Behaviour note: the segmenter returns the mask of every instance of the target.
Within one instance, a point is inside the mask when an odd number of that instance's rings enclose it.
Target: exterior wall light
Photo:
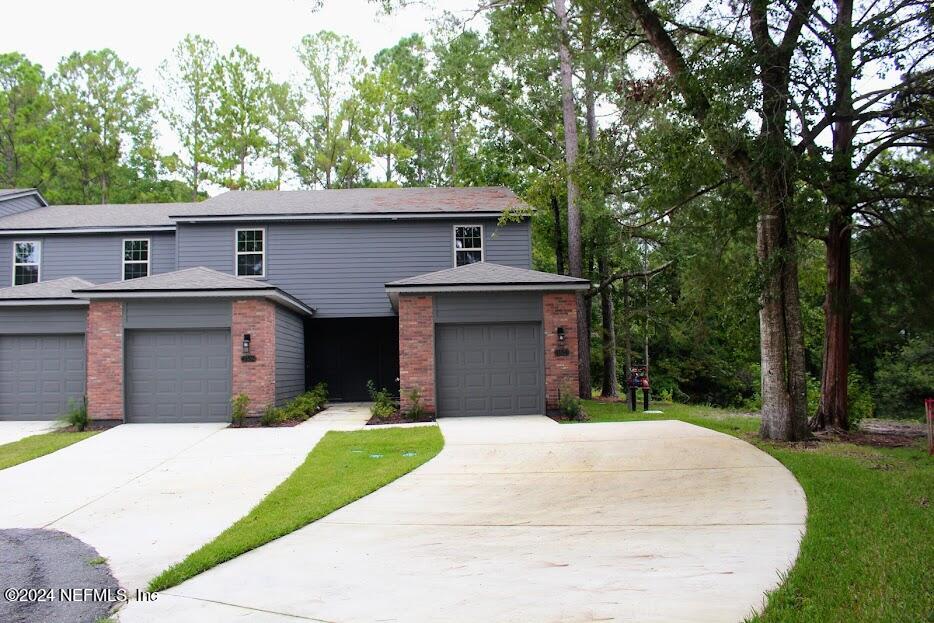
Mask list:
[[[566,338],[565,330],[564,327],[558,327],[557,330],[557,337],[559,342],[561,343],[565,342]]]
[[[242,348],[241,361],[247,362],[251,362],[256,361],[256,357],[251,352],[251,334],[243,334]]]

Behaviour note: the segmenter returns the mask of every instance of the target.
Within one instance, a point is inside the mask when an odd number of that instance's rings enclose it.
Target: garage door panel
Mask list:
[[[438,413],[443,416],[535,414],[544,412],[544,385],[543,358],[540,323],[524,323],[518,324],[493,323],[464,325],[436,325],[436,358],[438,369]]]
[[[229,420],[231,352],[229,330],[203,330],[184,331],[140,330],[127,332],[127,421],[205,422]]]
[[[67,412],[71,400],[82,400],[85,393],[85,360],[84,335],[51,334],[47,335],[30,335],[0,336],[0,420],[51,420],[59,417]]]

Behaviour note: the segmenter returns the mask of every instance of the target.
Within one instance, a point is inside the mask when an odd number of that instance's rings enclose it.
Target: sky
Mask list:
[[[321,10],[313,11],[313,0],[161,0],[157,2],[144,2],[105,0],[27,0],[4,3],[3,20],[17,28],[4,27],[0,52],[21,52],[51,73],[61,58],[75,51],[110,48],[139,71],[146,88],[154,91],[158,81],[158,66],[184,36],[190,33],[200,34],[216,41],[222,51],[239,44],[258,56],[277,81],[286,80],[296,75],[300,69],[295,49],[302,36],[322,30],[330,30],[354,38],[367,58],[413,32],[428,34],[434,21],[445,9],[461,17],[470,17],[478,0],[429,0],[385,16],[379,6],[366,0],[324,0]],[[159,147],[168,154],[176,147],[165,122],[159,124]]]

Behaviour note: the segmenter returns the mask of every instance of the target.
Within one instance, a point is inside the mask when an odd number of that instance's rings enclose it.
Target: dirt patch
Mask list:
[[[87,431],[103,431],[117,426],[123,424],[123,420],[91,420],[87,426],[82,430]],[[77,427],[71,426],[56,429],[56,432],[82,432]]]
[[[898,433],[867,432],[861,431],[831,431],[815,433],[815,439],[824,442],[840,442],[877,447],[883,447],[893,448],[915,446],[921,435]]]

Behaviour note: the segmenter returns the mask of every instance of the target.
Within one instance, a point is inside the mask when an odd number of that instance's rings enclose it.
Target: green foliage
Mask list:
[[[566,388],[560,393],[559,400],[559,410],[562,416],[566,419],[574,421],[586,421],[587,415],[583,408],[583,404],[573,388]]]
[[[223,531],[220,535],[156,577],[149,584],[149,591],[165,590],[213,567],[301,528],[378,489],[430,460],[442,449],[444,441],[438,426],[343,432],[328,432],[309,454],[304,463],[245,516]],[[373,459],[370,455],[380,455],[379,459]]]
[[[874,416],[875,412],[875,402],[871,391],[857,371],[851,370],[848,375],[848,412],[850,428],[854,430],[858,429],[861,421],[865,418],[870,418]]]
[[[0,470],[46,455],[85,439],[98,433],[100,431],[84,431],[80,432],[52,432],[26,437],[17,441],[0,445]]]
[[[877,361],[877,368],[874,386],[877,394],[876,409],[878,416],[890,418],[924,418],[924,399],[934,397],[934,340],[929,336],[920,336],[910,339],[896,350],[880,357]]]
[[[261,426],[266,427],[272,426],[288,419],[288,414],[285,408],[279,408],[274,405],[267,405],[260,418],[260,422]]]
[[[65,415],[60,418],[61,421],[78,432],[84,431],[90,423],[87,406],[86,398],[80,400],[74,399],[69,399],[68,404],[68,410]]]
[[[398,412],[398,405],[389,391],[384,388],[378,390],[373,381],[370,379],[367,383],[367,387],[370,398],[373,403],[371,407],[371,414],[378,419],[382,419],[390,417],[394,415]]]
[[[415,421],[423,421],[427,419],[427,414],[421,400],[423,399],[420,391],[417,387],[407,391],[406,397],[410,405],[406,413],[408,417]]]
[[[328,395],[326,383],[321,382],[311,390],[296,397],[281,409],[283,412],[283,419],[290,420],[304,421],[312,416],[322,409],[327,402]]]
[[[242,426],[248,414],[248,407],[251,401],[248,395],[242,393],[233,397],[231,401],[232,409],[232,422],[233,426]]]

